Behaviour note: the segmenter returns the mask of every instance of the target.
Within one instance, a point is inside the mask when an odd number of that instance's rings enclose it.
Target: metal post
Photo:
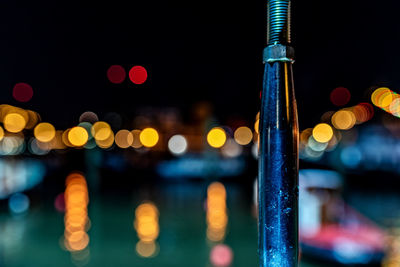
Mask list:
[[[259,219],[259,258],[261,267],[287,267],[298,266],[298,126],[296,100],[295,101],[292,71],[292,65],[294,57],[294,50],[290,46],[290,18],[291,0],[267,0],[267,9],[268,19],[267,46],[264,51],[264,59],[265,67],[260,118],[259,141],[260,154],[259,161],[258,189]]]

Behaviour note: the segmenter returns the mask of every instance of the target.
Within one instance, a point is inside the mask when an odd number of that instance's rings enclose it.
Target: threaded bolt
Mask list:
[[[268,0],[267,5],[267,45],[280,44],[290,44],[291,40],[290,32],[291,24],[291,0]]]

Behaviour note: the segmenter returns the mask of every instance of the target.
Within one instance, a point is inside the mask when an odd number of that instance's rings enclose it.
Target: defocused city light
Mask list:
[[[19,132],[23,130],[26,124],[26,120],[25,119],[21,114],[17,113],[8,113],[5,117],[3,122],[4,126],[5,129],[10,132],[15,133]]]
[[[118,147],[123,148],[127,148],[131,146],[133,142],[134,138],[131,132],[123,129],[123,130],[118,131],[116,135],[115,136],[115,142]]]
[[[33,90],[32,88],[29,84],[25,83],[17,83],[13,88],[13,95],[14,99],[20,102],[27,102],[32,99],[33,94]]]
[[[329,142],[333,135],[333,131],[331,126],[325,123],[321,123],[317,125],[313,128],[312,135],[317,142],[324,143]]]
[[[347,104],[350,100],[351,96],[350,91],[346,88],[342,87],[338,87],[333,90],[330,95],[330,99],[333,104],[337,106],[343,106]]]
[[[253,138],[253,134],[250,128],[243,126],[238,128],[237,128],[234,133],[234,139],[237,143],[241,145],[245,145],[249,144],[252,140]]]
[[[49,123],[43,122],[44,123],[39,123],[34,129],[34,134],[35,138],[41,142],[49,142],[55,137],[56,131],[53,125]]]
[[[157,131],[153,128],[144,128],[140,133],[139,138],[142,145],[146,147],[153,147],[158,143],[159,139],[159,135]]]
[[[136,129],[131,131],[133,137],[133,141],[131,146],[134,148],[139,148],[143,146],[140,140],[140,135],[141,131]]]
[[[85,145],[88,140],[89,135],[85,128],[78,126],[76,126],[69,130],[68,135],[68,140],[73,146],[80,147],[84,145]]]
[[[97,140],[95,141],[104,141],[106,140],[111,136],[112,132],[110,125],[107,123],[102,121],[98,121],[93,124],[91,131],[92,136]]]
[[[145,68],[141,66],[135,66],[131,68],[129,72],[129,77],[133,84],[143,84],[147,79],[147,72]]]
[[[92,124],[93,124],[99,120],[97,114],[94,114],[96,113],[89,111],[85,111],[87,112],[82,113],[79,119],[79,122],[88,122]]]
[[[185,137],[181,135],[175,135],[171,137],[168,142],[168,148],[171,153],[175,155],[181,155],[185,153],[187,149],[188,145],[187,141]]]
[[[126,76],[126,72],[124,68],[122,66],[118,65],[113,65],[109,67],[107,71],[107,77],[111,83],[118,84],[122,83],[125,80]]]
[[[210,146],[215,148],[219,148],[223,146],[225,143],[227,138],[226,135],[225,131],[221,128],[219,127],[215,127],[208,132],[207,137],[207,141]]]
[[[229,138],[222,147],[221,150],[222,155],[223,155],[226,157],[231,157],[231,158],[240,156],[243,150],[243,148],[234,141],[234,139]]]
[[[343,109],[336,112],[332,117],[331,122],[332,120],[332,125],[337,129],[342,130],[346,130],[350,129],[354,126],[356,122],[356,118],[353,112],[352,111]]]

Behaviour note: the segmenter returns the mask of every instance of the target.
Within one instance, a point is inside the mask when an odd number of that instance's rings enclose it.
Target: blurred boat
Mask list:
[[[330,170],[307,169],[300,171],[299,186],[300,193],[299,196],[299,218],[300,238],[302,253],[304,256],[331,262],[336,265],[362,265],[366,266],[378,264],[383,260],[385,247],[384,243],[385,239],[385,232],[379,227],[344,202],[340,195],[343,182],[342,176],[338,173]]]

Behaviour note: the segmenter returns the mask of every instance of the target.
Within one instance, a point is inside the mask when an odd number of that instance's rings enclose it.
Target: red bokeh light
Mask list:
[[[61,193],[57,195],[54,202],[54,205],[57,211],[62,212],[66,211],[65,210],[65,202],[64,193]]]
[[[126,72],[124,68],[122,66],[118,65],[111,65],[107,71],[107,76],[110,82],[115,84],[119,84],[123,82],[125,80],[126,76]]]
[[[13,89],[13,96],[17,101],[22,102],[28,102],[33,96],[33,90],[31,86],[29,84],[25,83],[16,83]]]
[[[233,253],[230,247],[226,245],[222,244],[217,244],[219,245],[214,246],[211,251],[210,254],[210,260],[213,265],[217,267],[227,267],[231,265],[233,258]]]
[[[131,81],[135,84],[143,84],[147,79],[147,72],[145,68],[141,66],[133,66],[129,72],[129,77]]]
[[[333,90],[330,95],[330,99],[333,104],[337,106],[341,106],[345,105],[350,101],[351,95],[350,91],[346,88],[342,87],[338,87]]]

